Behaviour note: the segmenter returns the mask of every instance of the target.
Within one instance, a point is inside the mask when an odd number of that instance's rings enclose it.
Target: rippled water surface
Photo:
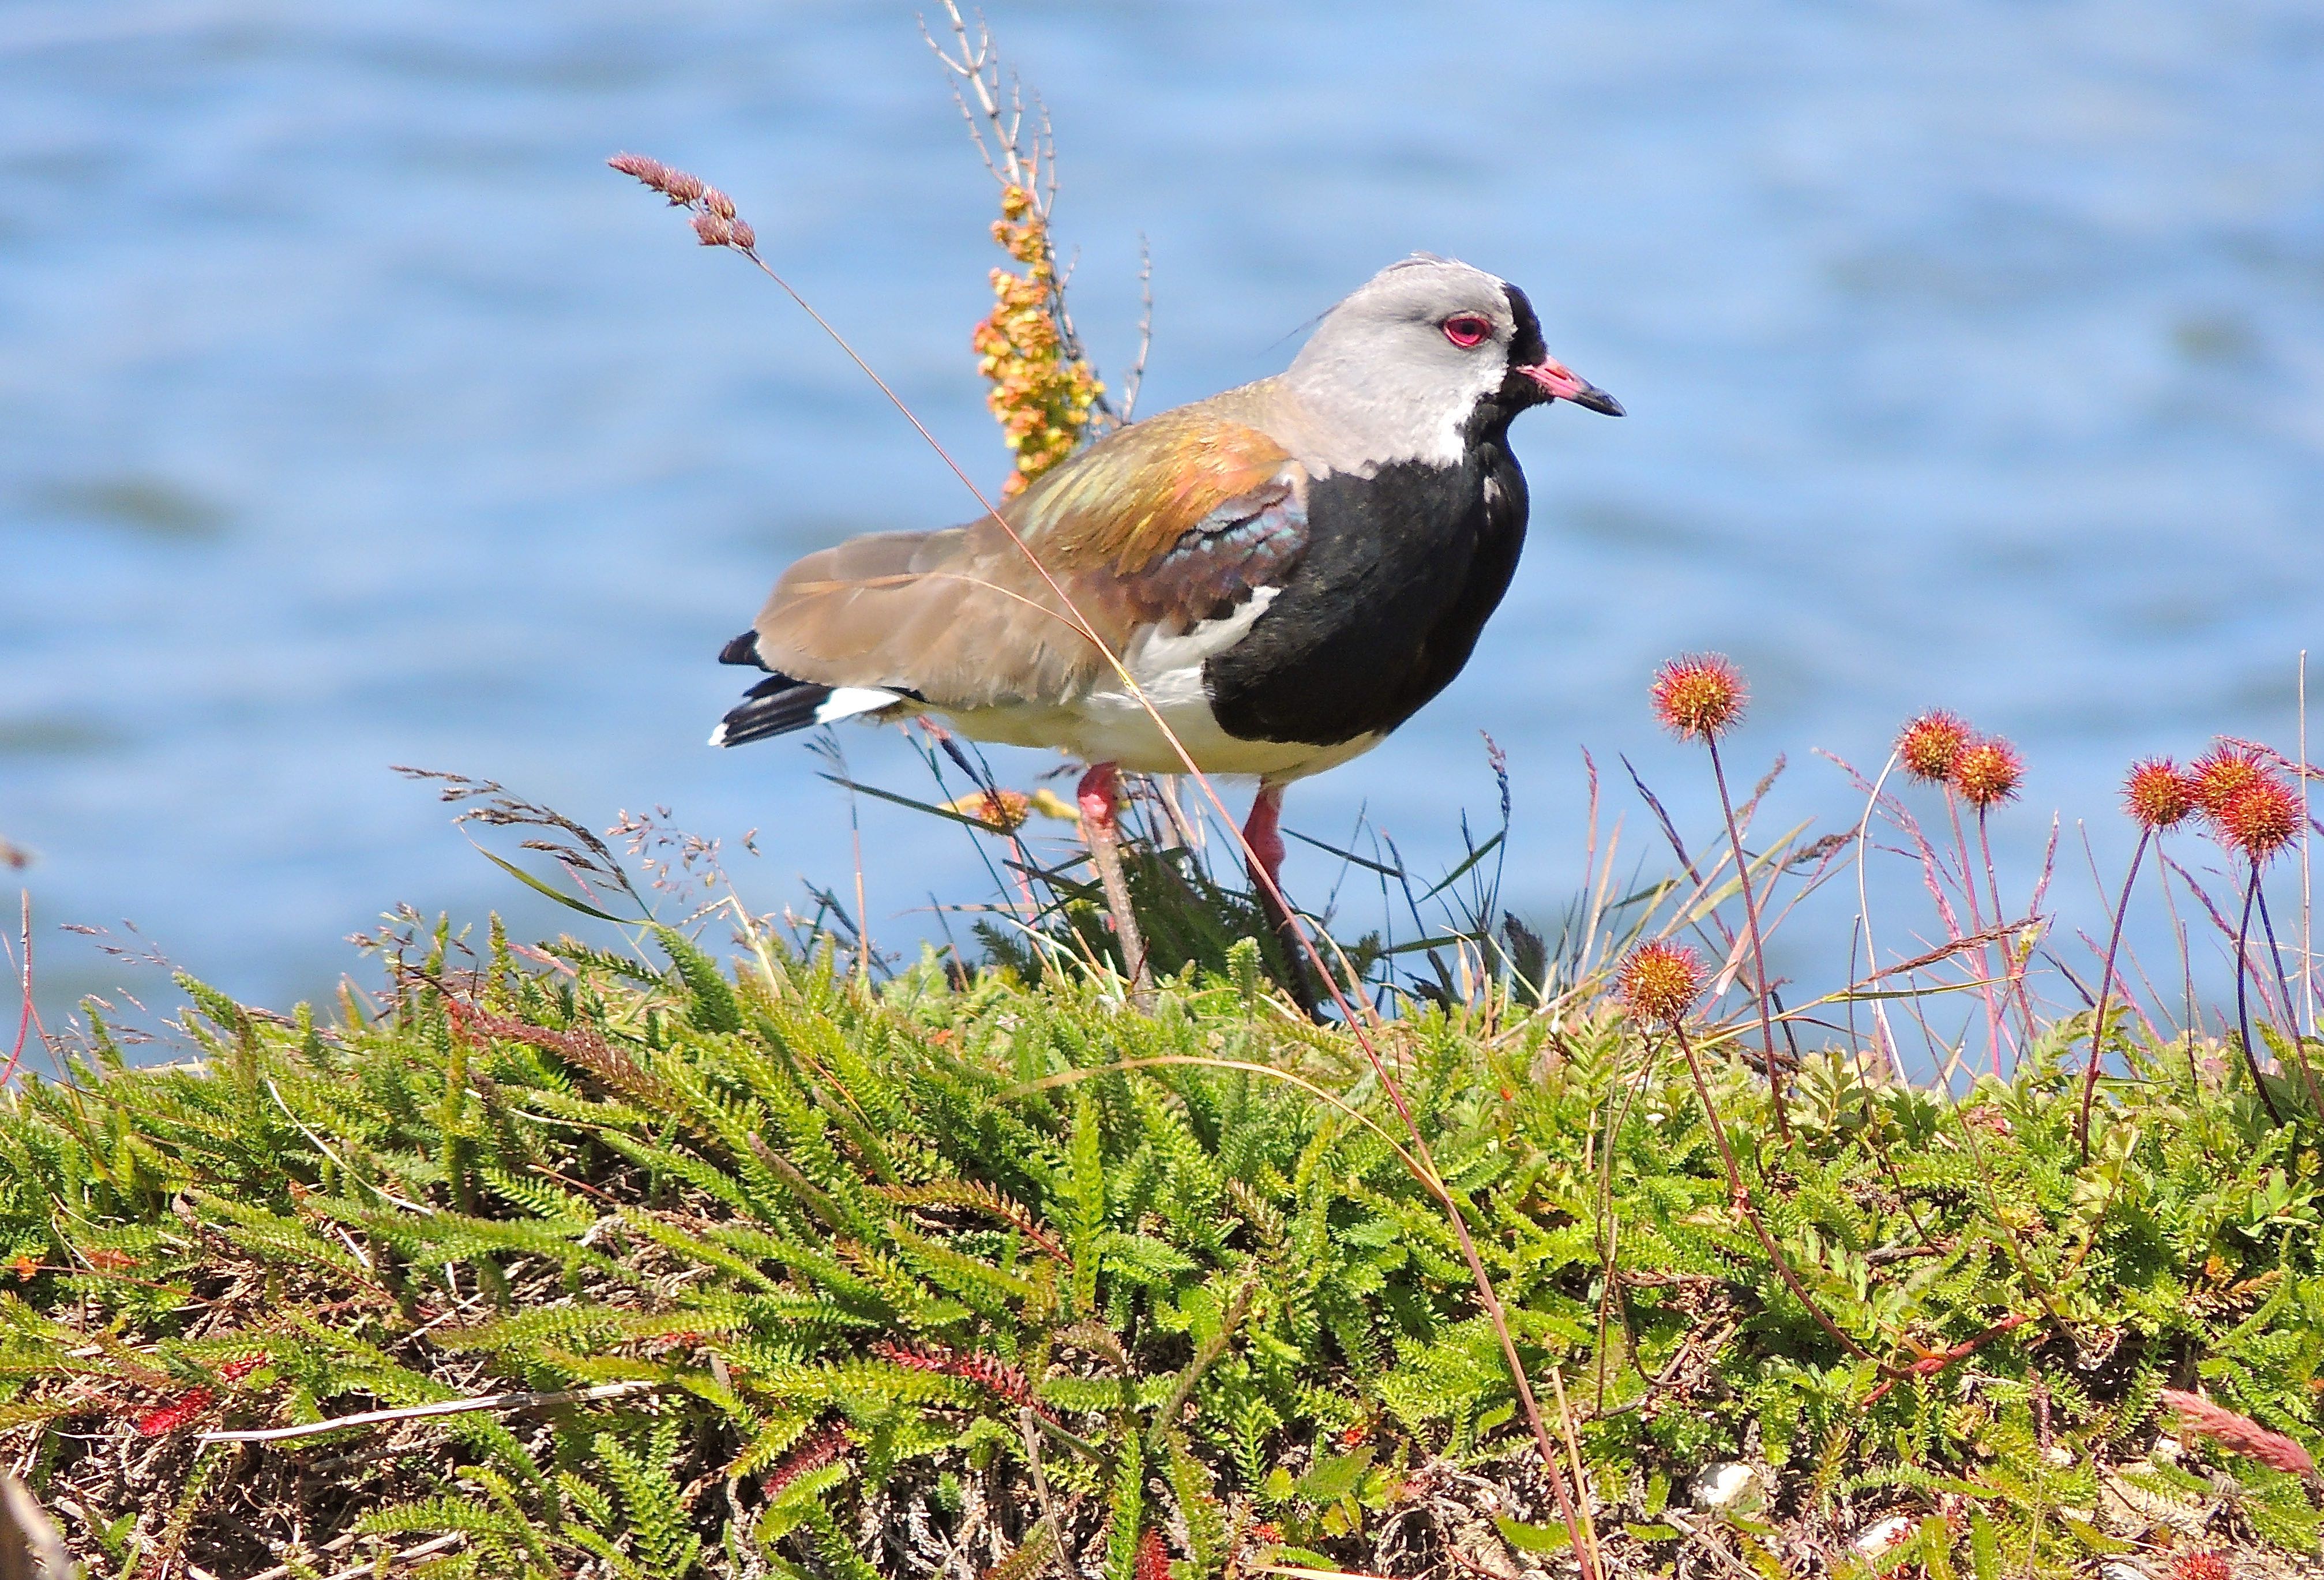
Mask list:
[[[134,922],[168,956],[237,993],[277,1001],[325,989],[351,959],[339,939],[394,901],[558,925],[466,845],[399,762],[490,775],[596,822],[659,802],[702,834],[759,838],[737,874],[762,907],[798,899],[799,877],[853,883],[844,803],[797,744],[718,753],[701,743],[737,683],[710,661],[788,558],[847,532],[964,518],[964,491],[775,291],[601,166],[616,148],[644,149],[724,185],[777,261],[984,479],[1003,465],[965,342],[985,305],[992,189],[904,5],[293,4],[289,0],[15,0],[0,9],[0,835],[37,853],[26,876],[42,921]],[[1554,353],[1628,404],[1618,424],[1561,406],[1520,425],[1536,531],[1513,593],[1462,680],[1381,751],[1294,793],[1293,824],[1338,839],[1365,806],[1420,867],[1457,855],[1456,809],[1490,810],[1480,729],[1508,747],[1518,817],[1508,882],[1518,908],[1554,912],[1576,881],[1585,794],[1577,747],[1630,757],[1692,830],[1711,826],[1699,766],[1653,732],[1641,689],[1655,661],[1686,647],[1732,651],[1757,688],[1740,760],[1791,756],[1774,812],[1853,823],[1857,803],[1818,747],[1876,767],[1901,716],[1941,701],[2021,740],[2033,762],[2024,801],[1996,825],[2003,858],[2027,885],[2054,806],[2069,821],[2055,896],[2083,926],[2095,916],[2073,818],[2112,865],[2124,851],[2111,787],[2127,758],[2230,732],[2294,744],[2296,656],[2324,627],[2324,14],[2307,0],[1831,5],[1798,0],[1605,5],[1517,0],[1480,6],[999,5],[1001,43],[1055,112],[1080,320],[1110,373],[1135,346],[1139,236],[1150,240],[1156,306],[1148,411],[1276,369],[1305,321],[1383,263],[1416,247],[1462,255],[1529,289]],[[927,925],[913,908],[987,891],[956,829],[867,804],[864,870],[874,927],[900,943]],[[45,932],[42,1003],[153,976]],[[864,777],[917,790],[918,763],[894,735],[856,732],[847,750]],[[1899,932],[1923,927],[1909,874],[1885,880]],[[1797,933],[1794,952],[1845,936],[1845,915]],[[1312,893],[1334,864],[1309,851],[1291,876]],[[1002,753],[1003,775],[1028,783],[1042,760]]]

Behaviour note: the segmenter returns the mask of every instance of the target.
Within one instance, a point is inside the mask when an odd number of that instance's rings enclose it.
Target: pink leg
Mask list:
[[[1279,812],[1283,791],[1281,787],[1263,781],[1244,827],[1244,837],[1268,881],[1279,889],[1280,870],[1286,851],[1279,831]],[[1252,872],[1253,887],[1266,887],[1259,883],[1258,872]]]
[[[1283,788],[1263,780],[1242,832],[1255,859],[1250,874],[1260,908],[1281,944],[1295,1001],[1311,1017],[1316,1014],[1317,1000],[1306,969],[1305,947],[1299,929],[1285,903],[1277,897],[1281,894],[1280,872],[1286,850],[1278,827]]]
[[[1141,1011],[1152,1010],[1154,987],[1120,857],[1117,806],[1120,781],[1117,767],[1110,762],[1091,765],[1078,784],[1076,794],[1083,830],[1107,901],[1116,939],[1128,969],[1131,1003]]]

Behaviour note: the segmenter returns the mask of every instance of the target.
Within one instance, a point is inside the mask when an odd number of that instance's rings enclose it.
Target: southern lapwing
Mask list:
[[[1060,749],[1089,766],[1078,790],[1084,828],[1111,899],[1118,885],[1114,820],[1119,770],[1176,773],[1186,765],[1147,709],[1149,702],[1202,772],[1259,780],[1244,836],[1271,883],[1258,886],[1280,923],[1269,890],[1285,852],[1277,823],[1283,787],[1372,748],[1453,679],[1508,585],[1526,534],[1528,492],[1506,439],[1517,413],[1561,398],[1614,417],[1622,406],[1546,354],[1534,309],[1519,288],[1465,263],[1421,254],[1388,267],[1326,313],[1286,372],[1118,429],[1000,508],[1016,539],[990,515],[955,528],[862,536],[807,556],[785,571],[752,628],[725,645],[721,661],[770,670],[710,736],[729,746],[850,716],[934,712],[975,740]],[[1059,588],[1137,682],[1143,703],[1060,604]]]

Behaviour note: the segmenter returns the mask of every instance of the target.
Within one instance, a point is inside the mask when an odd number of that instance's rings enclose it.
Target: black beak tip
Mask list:
[[[1625,409],[1615,398],[1591,385],[1582,393],[1572,398],[1574,403],[1604,415],[1619,418],[1626,415]]]

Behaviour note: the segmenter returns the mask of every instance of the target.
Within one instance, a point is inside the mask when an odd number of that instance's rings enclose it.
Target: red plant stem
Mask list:
[[[2131,894],[2144,855],[2153,836],[2153,828],[2143,827],[2116,908],[2102,971],[2094,1015],[2089,1056],[2078,1116],[2076,1133],[2081,1163],[2086,1166],[2089,1159],[2089,1125],[2095,1091],[2099,1076],[2108,999],[2115,978],[2115,966]]]
[[[1792,1140],[1781,1076],[1775,1061],[1769,1003],[1769,987],[1766,973],[1758,915],[1747,862],[1714,735],[1705,735],[1711,761],[1738,871],[1752,954],[1755,995],[1762,1030],[1765,1068],[1779,1137],[1787,1147]]]
[[[1839,1327],[1810,1295],[1757,1212],[1695,1052],[1681,1024],[1673,1023],[1670,1029],[1688,1065],[1729,1185],[1731,1204],[1749,1224],[1786,1286],[1822,1330],[1855,1359],[1871,1362],[1888,1376],[1908,1375],[1910,1371],[1879,1360]]]
[[[2247,1000],[2249,965],[2247,953],[2249,927],[2259,884],[2258,862],[2254,858],[2237,938],[2236,1003],[2242,1051],[2255,1091],[2273,1123],[2282,1126],[2284,1118],[2268,1093],[2255,1050]]]
[[[1959,816],[1959,806],[1954,790],[1949,782],[1944,789],[1945,800],[1960,860],[1960,884],[1969,910],[1971,936],[1985,930],[1965,833]],[[1978,954],[1980,975],[1985,979],[1978,990],[1987,1015],[1990,1058],[1997,1075],[2000,1067],[2000,1016],[1993,997],[1991,980],[1994,975],[1989,945],[1980,945]],[[1997,911],[1996,925],[2001,920]]]

